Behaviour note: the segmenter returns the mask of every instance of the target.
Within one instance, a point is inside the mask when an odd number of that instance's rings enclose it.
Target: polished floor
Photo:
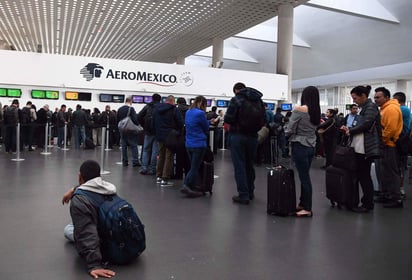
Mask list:
[[[161,188],[155,184],[155,177],[139,175],[136,168],[119,166],[120,154],[118,148],[104,153],[104,170],[111,172],[102,177],[117,185],[119,194],[130,201],[135,207],[146,226],[147,248],[138,261],[130,265],[111,267],[117,272],[116,279],[158,280],[162,279],[185,280],[235,279],[240,280],[264,279],[295,280],[349,279],[354,280],[365,279],[382,280],[412,279],[412,207],[407,198],[403,209],[384,209],[378,204],[372,214],[358,214],[331,208],[325,196],[324,171],[319,168],[323,163],[323,159],[315,159],[312,166],[314,213],[314,218],[302,218],[267,216],[266,211],[266,166],[256,167],[256,199],[249,205],[239,205],[231,203],[231,196],[236,193],[229,150],[220,151],[215,159],[215,182],[213,195],[194,199],[183,198],[178,191],[182,181],[175,181],[175,187]],[[101,150],[62,150],[52,147],[50,155],[41,155],[41,151],[25,152],[20,155],[23,161],[14,161],[17,155],[0,152],[0,225],[0,279],[60,279],[90,279],[72,244],[63,238],[63,228],[70,220],[69,207],[61,205],[62,194],[76,183],[79,166],[84,159],[94,159],[101,162]],[[407,191],[412,195],[411,186],[407,185]]]

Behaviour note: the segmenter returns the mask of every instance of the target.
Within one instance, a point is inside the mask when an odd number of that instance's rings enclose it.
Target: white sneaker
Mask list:
[[[160,185],[162,186],[160,187],[167,187],[175,185],[171,182],[166,180],[162,180]]]
[[[160,184],[162,181],[163,180],[159,177],[157,177],[156,182],[158,184]]]

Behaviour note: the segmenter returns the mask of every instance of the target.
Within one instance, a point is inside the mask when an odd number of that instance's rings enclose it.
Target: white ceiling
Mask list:
[[[206,67],[211,64],[211,46],[214,38],[225,38],[224,63],[222,68],[274,73],[276,68],[276,44],[277,6],[288,3],[295,6],[294,17],[293,82],[295,88],[309,84],[322,85],[374,79],[412,79],[412,41],[411,37],[412,23],[412,2],[408,0],[313,0],[305,4],[306,0],[206,0],[23,0],[0,0],[0,45],[11,45],[18,51],[36,52],[40,47],[42,52],[47,53],[170,63],[175,62],[177,57],[186,57],[186,65],[200,65]],[[380,71],[367,71],[370,67]]]

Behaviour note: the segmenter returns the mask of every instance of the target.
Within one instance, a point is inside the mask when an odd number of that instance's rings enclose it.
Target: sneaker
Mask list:
[[[158,184],[160,184],[162,181],[161,177],[157,177],[156,182]]]
[[[243,199],[238,196],[233,196],[232,199],[233,202],[236,203],[247,205],[249,204],[250,200],[248,199]]]
[[[166,180],[162,180],[160,184],[161,187],[167,187],[175,185],[171,182]]]
[[[142,169],[138,172],[142,175],[146,175],[147,174],[147,170]]]

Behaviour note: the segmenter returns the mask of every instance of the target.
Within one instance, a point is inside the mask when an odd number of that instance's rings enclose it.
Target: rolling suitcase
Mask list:
[[[202,179],[201,190],[204,192],[208,192],[211,194],[213,193],[214,175],[214,165],[212,160],[212,162],[208,162],[204,161],[201,167],[202,173]]]
[[[347,208],[351,208],[356,207],[359,201],[359,193],[357,190],[357,183],[354,178],[353,174],[349,171],[341,168],[335,167],[331,165],[326,168],[326,196],[330,201],[333,208],[337,204],[338,208],[341,208],[341,206],[346,206]]]
[[[296,213],[296,195],[294,175],[294,170],[286,168],[278,164],[277,155],[276,160],[275,166],[271,166],[267,176],[267,213],[271,215],[287,216]],[[271,147],[275,146],[277,149],[277,144],[276,137],[271,137]],[[272,158],[273,160],[273,152],[271,152]]]

